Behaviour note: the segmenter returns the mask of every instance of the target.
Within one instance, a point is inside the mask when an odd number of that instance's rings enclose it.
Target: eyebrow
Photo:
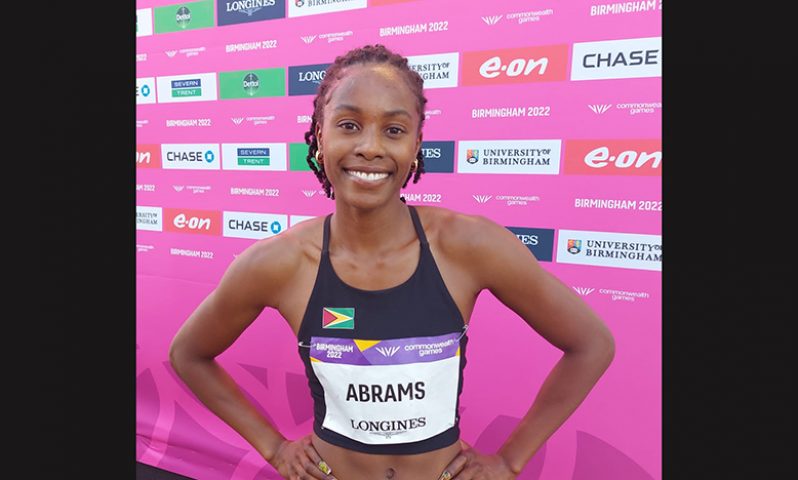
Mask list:
[[[341,104],[334,109],[335,113],[336,112],[344,110],[352,111],[356,113],[362,113],[362,110],[356,106],[347,104]],[[387,111],[382,116],[389,117],[399,115],[404,115],[412,119],[412,116],[406,110],[402,109],[397,109],[393,110]]]

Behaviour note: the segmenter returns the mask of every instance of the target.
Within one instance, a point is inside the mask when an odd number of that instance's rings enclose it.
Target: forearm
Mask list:
[[[540,447],[575,410],[584,399],[609,365],[613,356],[613,350],[611,344],[604,348],[597,349],[591,352],[565,353],[548,375],[532,405],[524,417],[498,451],[515,473],[519,473]]]
[[[285,438],[257,411],[255,407],[244,395],[231,376],[219,364],[216,360],[198,360],[172,359],[172,364],[178,375],[204,405],[243,437],[262,455],[265,460],[270,461],[274,453]]]

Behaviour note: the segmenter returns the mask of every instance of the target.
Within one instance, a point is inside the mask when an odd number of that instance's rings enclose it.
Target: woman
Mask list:
[[[308,162],[336,207],[333,214],[301,223],[280,235],[256,242],[234,260],[216,288],[197,308],[176,335],[170,348],[170,362],[185,383],[209,409],[236,430],[285,478],[358,480],[389,479],[512,479],[583,400],[613,359],[614,341],[606,326],[573,292],[540,267],[533,255],[509,230],[485,218],[434,207],[408,207],[399,193],[412,177],[416,183],[425,169],[421,152],[424,111],[423,79],[408,67],[406,59],[377,44],[354,50],[336,59],[319,88],[310,131],[305,134],[309,149]],[[467,344],[466,330],[477,295],[486,288],[538,333],[564,353],[543,384],[527,414],[496,454],[481,454],[460,440],[457,411]],[[296,440],[286,439],[264,419],[215,360],[267,306],[277,309],[297,336],[314,402],[313,433]]]

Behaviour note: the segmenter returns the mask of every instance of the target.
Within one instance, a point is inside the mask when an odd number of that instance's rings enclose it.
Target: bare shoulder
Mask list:
[[[489,288],[493,282],[496,275],[502,275],[505,269],[498,266],[514,263],[528,264],[535,261],[534,257],[509,229],[484,216],[468,214],[440,207],[424,206],[417,208],[425,230],[429,232],[430,242],[434,242],[440,252],[449,260],[467,272],[480,288]]]
[[[308,220],[292,227],[278,235],[257,241],[244,250],[231,264],[226,275],[248,285],[239,285],[240,288],[257,289],[261,292],[264,306],[278,307],[277,301],[282,295],[282,287],[290,284],[294,276],[309,258],[318,257],[321,247],[321,230],[323,223],[323,217]],[[264,288],[267,284],[271,288]]]
[[[497,237],[503,237],[507,238],[507,234],[513,235],[510,231],[488,218],[481,215],[468,214],[441,207],[429,206],[418,206],[417,209],[425,231],[435,238],[439,247],[449,255],[461,254],[467,257],[490,246]]]

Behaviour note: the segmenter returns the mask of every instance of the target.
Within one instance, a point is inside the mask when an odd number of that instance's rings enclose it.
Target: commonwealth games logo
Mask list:
[[[253,73],[248,73],[243,80],[243,88],[246,93],[253,97],[259,88],[259,79],[257,75]]]
[[[580,253],[582,244],[582,240],[578,240],[568,239],[567,244],[567,251],[572,254],[576,254]]]
[[[323,310],[322,327],[332,329],[354,329],[354,308],[342,308],[324,307]]]

